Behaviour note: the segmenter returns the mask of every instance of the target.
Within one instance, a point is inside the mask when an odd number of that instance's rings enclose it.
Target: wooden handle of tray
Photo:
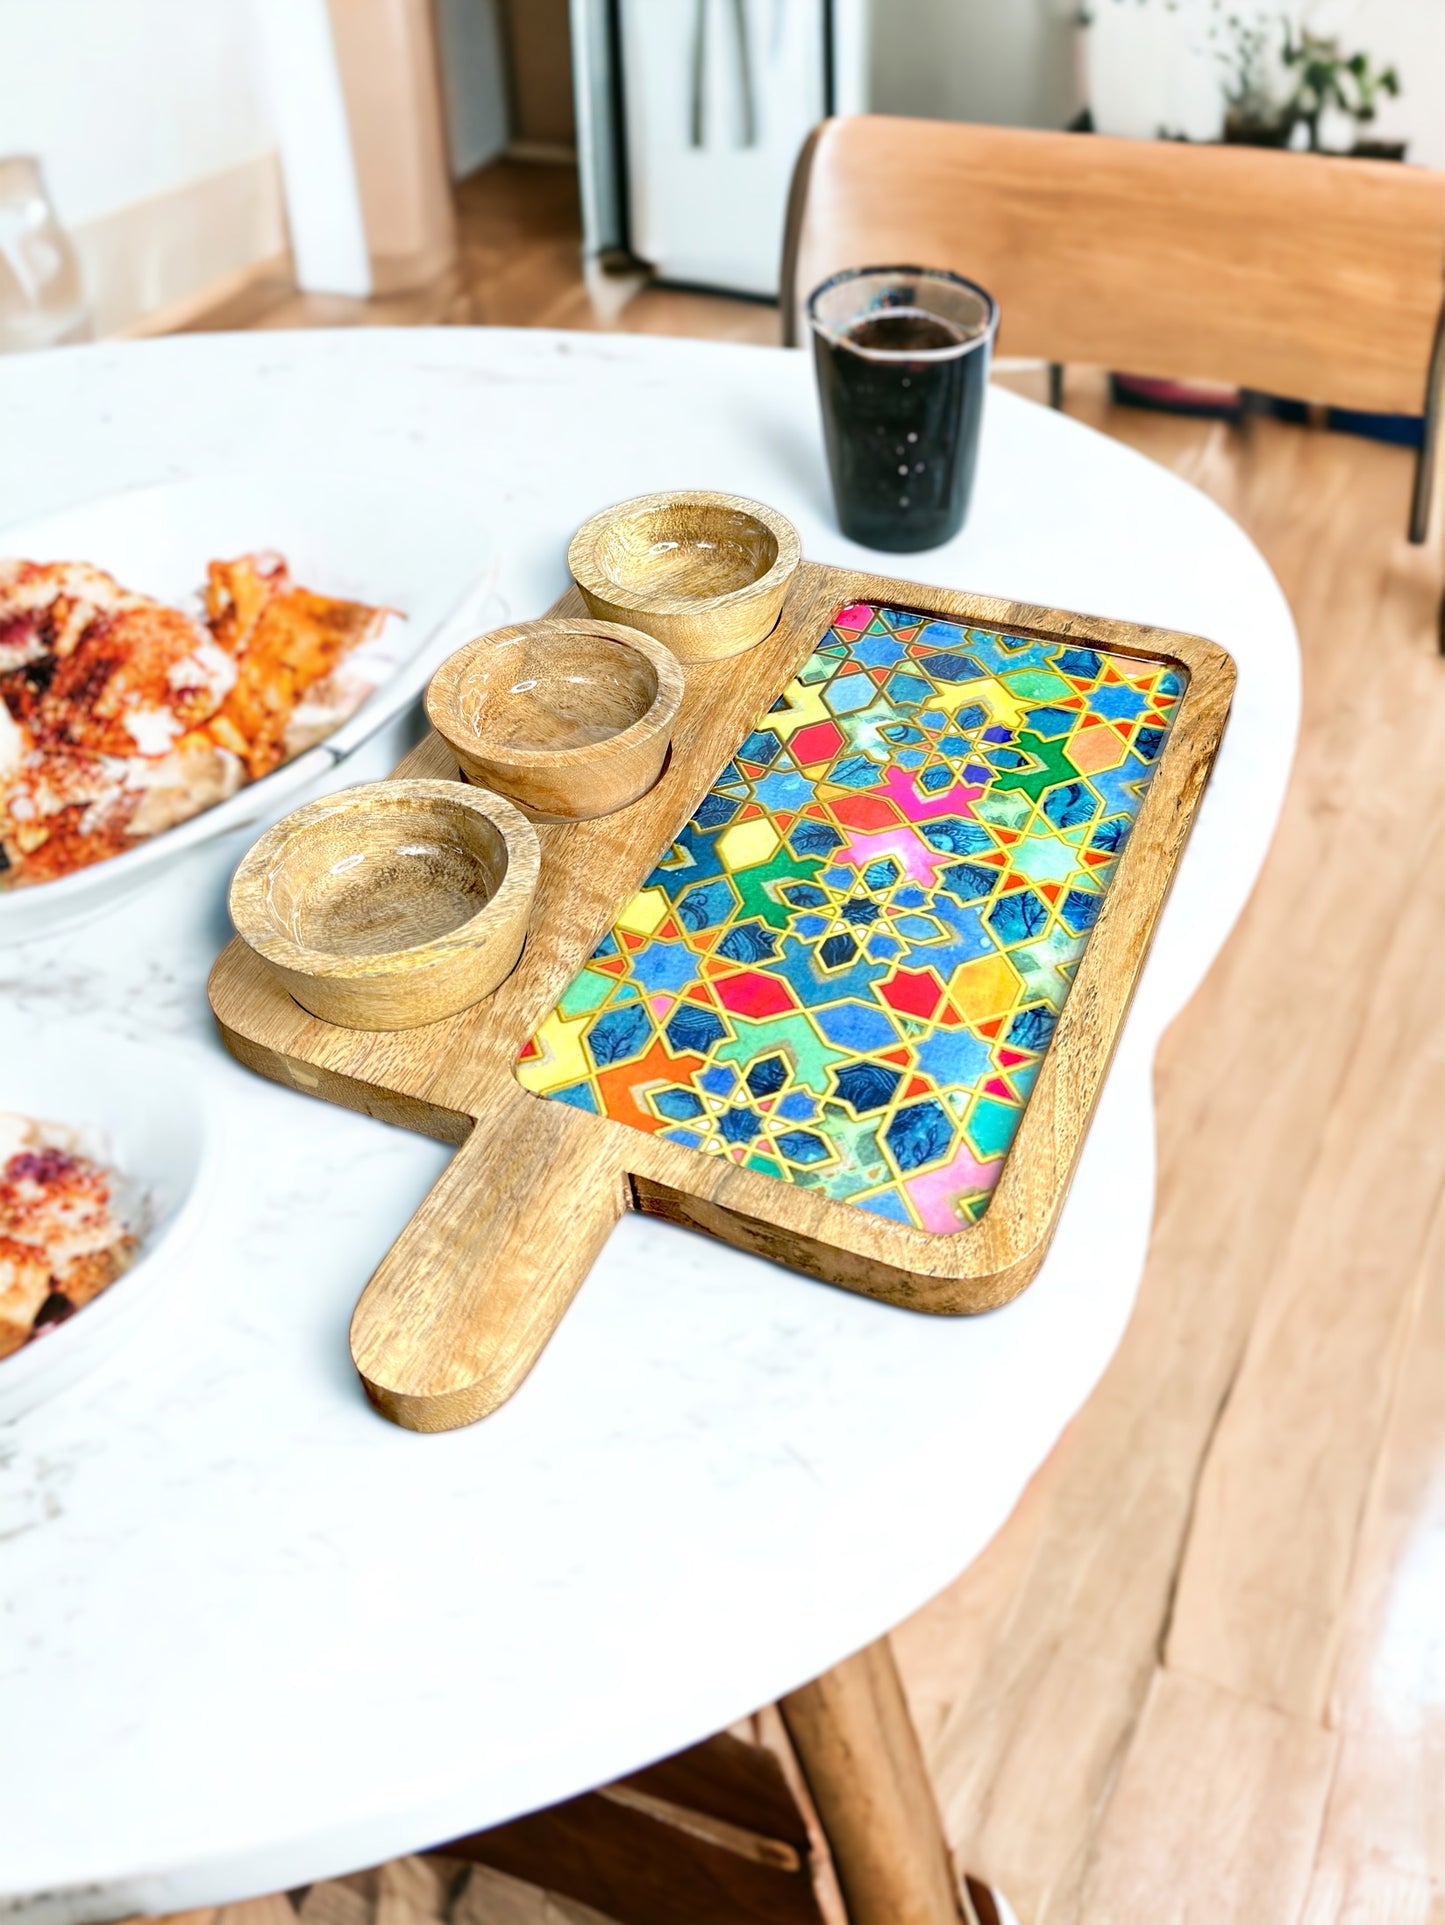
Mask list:
[[[611,1133],[596,1117],[518,1090],[502,1112],[491,1112],[464,1143],[370,1280],[356,1307],[351,1327],[351,1354],[370,1398],[383,1415],[407,1429],[437,1431],[460,1427],[487,1415],[513,1393],[540,1354],[627,1204],[626,1172],[611,1150]]]

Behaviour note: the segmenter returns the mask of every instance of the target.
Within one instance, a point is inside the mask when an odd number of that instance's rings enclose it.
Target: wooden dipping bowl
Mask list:
[[[277,975],[296,1002],[317,1017],[353,1030],[409,1029],[456,1013],[487,996],[513,970],[523,945],[541,861],[536,834],[528,821],[504,798],[459,783],[430,779],[395,779],[358,786],[301,806],[265,833],[243,859],[232,880],[228,906],[238,934]]]
[[[628,623],[666,644],[683,663],[731,656],[752,647],[772,632],[802,552],[795,528],[773,509],[743,497],[705,490],[642,495],[599,512],[581,526],[568,548],[568,565],[590,611],[600,618]]]
[[[504,627],[466,644],[443,663],[427,689],[426,706],[431,725],[450,747],[466,779],[505,794],[535,821],[593,820],[627,806],[652,789],[662,771],[683,691],[683,674],[673,653],[649,636],[615,622],[584,619],[543,619]]]

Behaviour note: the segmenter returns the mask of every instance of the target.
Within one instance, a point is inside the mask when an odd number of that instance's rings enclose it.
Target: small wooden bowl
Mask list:
[[[644,495],[604,510],[583,524],[568,547],[568,565],[590,611],[599,618],[626,622],[665,643],[683,663],[731,656],[755,645],[773,630],[801,552],[796,529],[773,509],[743,497],[702,490]]]
[[[295,1001],[314,1015],[349,1029],[409,1029],[454,1014],[486,996],[510,973],[521,951],[539,872],[540,850],[532,825],[502,797],[445,780],[401,779],[360,785],[302,806],[266,832],[243,859],[232,880],[228,905],[238,933],[280,978]]]
[[[534,821],[590,820],[628,806],[653,787],[663,767],[683,690],[683,674],[672,652],[649,636],[615,622],[584,619],[548,619],[504,627],[468,643],[445,661],[427,689],[426,708],[432,726],[451,748],[466,778],[506,795]]]

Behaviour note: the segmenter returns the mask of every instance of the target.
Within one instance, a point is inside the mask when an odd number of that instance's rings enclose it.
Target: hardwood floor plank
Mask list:
[[[616,1921],[582,1904],[542,1890],[487,1867],[475,1866],[451,1914],[450,1925],[616,1925]]]
[[[1322,1719],[1363,1510],[1393,1395],[1426,1237],[1445,1173],[1445,1049],[1438,1044],[1438,987],[1422,961],[1445,936],[1445,883],[1429,852],[1445,829],[1445,806],[1410,825],[1408,808],[1396,832],[1419,852],[1381,936],[1381,954],[1353,1025],[1352,1056],[1332,1108],[1326,1141],[1301,1197],[1295,1230],[1259,1311],[1246,1358],[1213,1442],[1201,1483],[1167,1646],[1168,1663],[1299,1716]]]
[[[369,1897],[353,1883],[341,1880],[326,1880],[312,1886],[306,1892],[295,1909],[303,1925],[372,1925],[374,1909],[374,1893]]]
[[[656,286],[643,271],[610,284],[604,275],[583,275],[577,176],[571,167],[501,160],[457,185],[458,254],[456,264],[424,288],[371,299],[299,292],[286,276],[273,276],[189,321],[187,330],[405,325],[481,325],[546,326],[681,335],[776,344],[782,331],[776,306],[727,296]]]
[[[1363,1925],[1364,1920],[1416,1920],[1445,1925],[1445,1475],[1445,1403],[1439,1387],[1445,1378],[1445,1194],[1436,1188],[1432,1229],[1414,1277],[1416,1311],[1363,1531],[1340,1637],[1340,1660],[1329,1709],[1330,1722],[1340,1730],[1340,1748],[1305,1925]]]
[[[1246,1348],[1254,1317],[1296,1234],[1300,1207],[1360,1039],[1364,995],[1378,965],[1379,932],[1394,921],[1443,761],[1422,564],[1399,553],[1408,465],[1393,452],[1270,424],[1226,447],[1215,428],[1113,409],[1107,425],[1225,494],[1275,565],[1299,619],[1308,664],[1304,738],[1286,815],[1256,895],[1210,978],[1168,1037],[1159,1062],[1160,1177],[1154,1240],[1137,1310],[1115,1362],[996,1544],[924,1618],[952,1615],[970,1626],[977,1648],[960,1666],[960,1691],[929,1744],[951,1841],[960,1861],[1004,1889],[1024,1920],[1078,1920],[1083,1866],[1165,1637],[1199,1474]],[[915,1623],[897,1639],[906,1680],[921,1632]],[[1049,1784],[1047,1819],[1036,1808],[1039,1784]]]
[[[695,1925],[731,1925],[734,1920],[753,1919],[760,1925],[823,1925],[806,1859],[773,1841],[721,1826],[694,1823],[665,1803],[612,1789],[588,1794],[449,1844],[446,1852],[565,1893],[571,1902],[592,1906],[627,1925],[671,1925],[684,1898]]]
[[[1297,1918],[1306,1894],[1330,1773],[1334,1740],[1315,1726],[1243,1699],[1203,1680],[1158,1671],[1099,1836],[1096,1854],[1084,1887],[1080,1914],[1094,1925],[1217,1925],[1226,1920],[1254,1925]]]

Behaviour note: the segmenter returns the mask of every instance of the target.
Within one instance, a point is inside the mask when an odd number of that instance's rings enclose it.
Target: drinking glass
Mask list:
[[[0,157],[0,353],[47,347],[91,339],[91,325],[76,252],[51,207],[38,161],[28,156]]]
[[[998,304],[982,287],[947,271],[897,266],[845,269],[815,289],[807,304],[835,502],[842,532],[870,548],[901,552],[935,547],[959,532],[967,514],[974,478],[992,343],[998,323]]]

